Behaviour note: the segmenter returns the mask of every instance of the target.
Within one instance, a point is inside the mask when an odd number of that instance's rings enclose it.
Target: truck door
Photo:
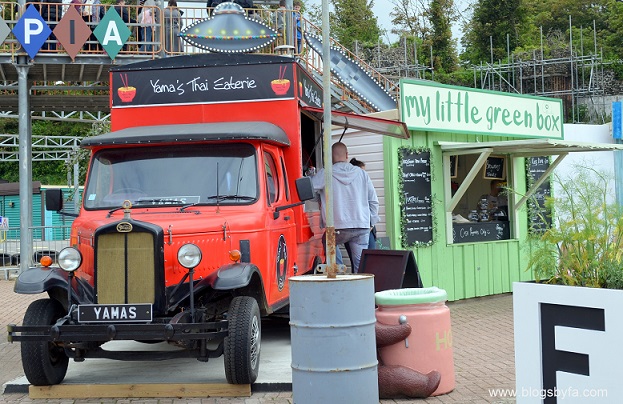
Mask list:
[[[269,306],[287,298],[289,294],[288,278],[294,275],[294,268],[296,256],[296,227],[293,209],[286,209],[279,212],[279,216],[275,220],[274,215],[276,207],[290,203],[290,191],[287,187],[287,176],[279,148],[266,145],[263,148],[264,173],[266,186],[265,193],[266,202],[268,210],[266,227],[270,238],[268,243],[269,247],[267,268],[268,273],[264,275],[264,282],[267,289],[267,297]]]

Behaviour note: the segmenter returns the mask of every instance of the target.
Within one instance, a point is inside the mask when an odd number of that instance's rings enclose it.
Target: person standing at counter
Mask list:
[[[487,210],[494,211],[498,209],[502,211],[506,214],[508,213],[508,200],[506,195],[504,191],[504,187],[505,183],[503,180],[493,179],[490,184],[490,193],[482,195],[478,203],[480,204],[481,201],[486,200],[487,204]],[[480,206],[477,207],[480,209]]]
[[[379,220],[378,213],[379,204],[377,195],[371,180],[365,171],[349,163],[347,146],[343,143],[339,142],[332,145],[332,149],[333,167],[332,165],[333,205],[334,224],[336,231],[336,244],[349,244],[351,250],[352,272],[357,274],[362,252],[368,245],[370,226],[374,226]],[[322,207],[326,205],[324,169],[320,169],[312,179],[313,187],[320,195]],[[326,225],[325,210],[321,209],[322,220]]]
[[[371,224],[371,229],[369,237],[368,249],[375,249],[376,247],[376,226]],[[365,170],[366,166],[365,162],[362,161],[355,158],[352,158],[350,161],[351,164]],[[350,253],[349,248],[348,246],[345,246],[349,255],[350,258]]]

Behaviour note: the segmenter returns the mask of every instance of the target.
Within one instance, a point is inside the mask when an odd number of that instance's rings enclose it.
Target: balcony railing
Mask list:
[[[178,39],[164,17],[164,9],[156,6],[123,5],[123,8],[130,17],[126,24],[132,34],[115,58],[130,58],[153,59],[176,55],[210,53]],[[296,57],[312,72],[319,78],[322,76],[322,58],[308,46],[304,39],[306,32],[322,37],[321,29],[303,17],[301,19],[301,38],[298,38],[294,19],[288,20],[287,16],[293,16],[294,10],[256,9],[246,9],[249,18],[253,18],[276,31],[279,12],[284,18],[286,27],[275,41],[258,52],[270,54],[286,54]],[[52,31],[56,28],[68,9],[75,5],[58,3],[27,3],[22,11],[17,3],[9,2],[0,2],[0,13],[11,30],[23,13],[31,4],[36,7]],[[340,50],[355,62],[379,83],[378,84],[397,98],[398,86],[333,39],[331,39],[331,46]],[[80,58],[89,57],[91,62],[100,58],[110,63],[110,58],[95,36],[91,33],[76,57],[76,61],[80,63]],[[68,54],[52,33],[36,55],[46,55],[45,59],[41,58],[40,63],[66,63],[67,59],[55,60],[54,56],[62,56]],[[195,23],[206,19],[212,14],[213,8],[201,7],[177,7],[181,15],[181,29]],[[86,4],[81,6],[79,11],[86,24],[92,32],[98,25],[100,19],[113,5],[90,5]],[[24,51],[12,32],[0,46],[0,57],[11,58]],[[332,84],[343,100],[360,98],[333,77]],[[140,13],[144,8],[150,10],[153,17],[153,24],[145,25],[137,22]],[[176,39],[182,44],[177,50],[168,45],[174,43]],[[373,112],[371,106],[369,112]]]

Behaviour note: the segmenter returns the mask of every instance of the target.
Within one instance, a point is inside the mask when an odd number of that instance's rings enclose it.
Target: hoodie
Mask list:
[[[332,165],[333,205],[334,227],[338,229],[369,228],[379,221],[378,211],[379,205],[377,195],[371,180],[366,171],[347,162],[339,162]],[[320,193],[321,202],[324,207],[326,203],[324,169],[320,169],[312,179],[314,190]],[[321,209],[323,227],[326,224],[325,210]]]

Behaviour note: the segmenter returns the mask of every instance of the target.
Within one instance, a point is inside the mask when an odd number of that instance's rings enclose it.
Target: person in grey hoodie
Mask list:
[[[371,180],[366,171],[349,163],[347,146],[343,143],[339,142],[332,145],[332,155],[333,163],[332,168],[333,206],[334,226],[336,230],[336,244],[348,244],[352,253],[351,260],[353,273],[358,273],[360,260],[363,249],[367,248],[371,227],[379,221],[378,212],[379,204],[377,195]],[[320,169],[312,179],[313,187],[320,195],[322,206],[326,204],[324,169]],[[321,209],[322,223],[326,223],[325,210]]]

